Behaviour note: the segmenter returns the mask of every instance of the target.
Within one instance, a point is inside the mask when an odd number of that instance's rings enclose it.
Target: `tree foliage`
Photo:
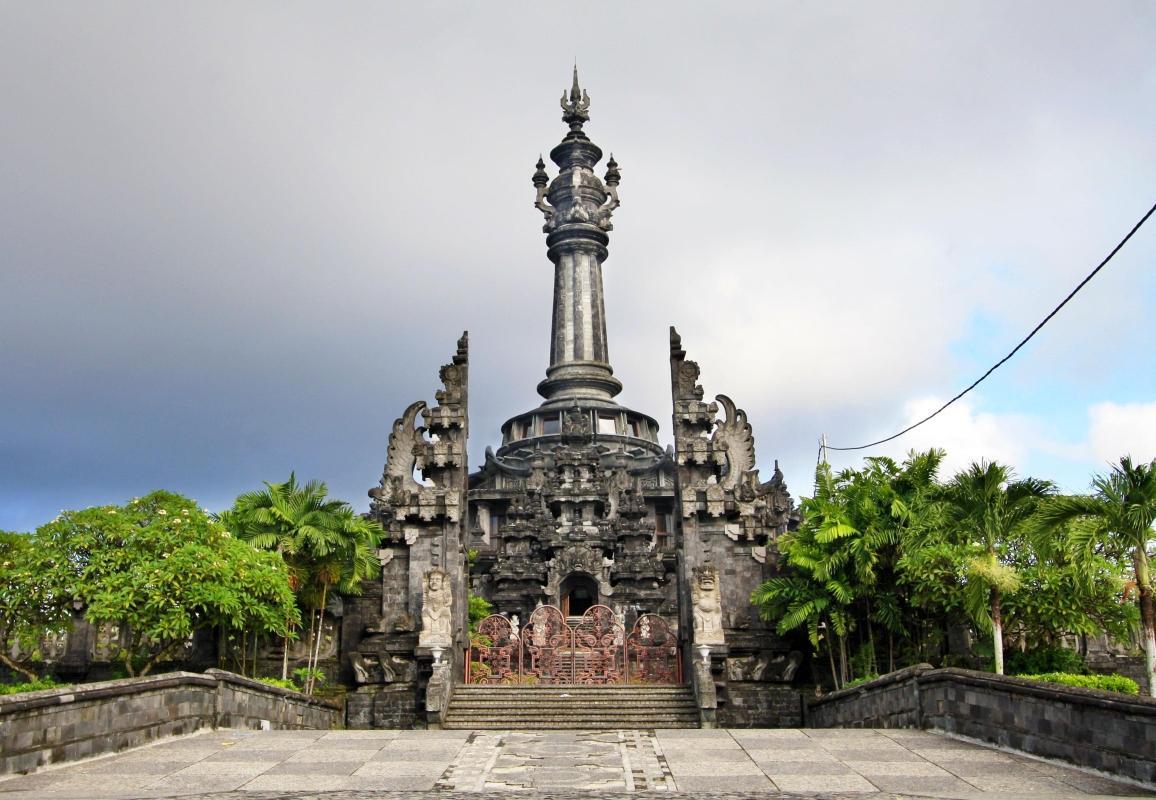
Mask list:
[[[32,682],[40,678],[32,666],[43,662],[40,649],[47,636],[67,631],[71,623],[72,596],[60,590],[58,582],[53,581],[48,562],[29,534],[0,531],[0,662]],[[28,656],[19,660],[12,658],[12,650]]]
[[[218,521],[254,547],[275,552],[283,559],[302,607],[309,611],[310,627],[307,640],[308,664],[305,691],[311,693],[315,685],[326,601],[334,589],[346,594],[360,594],[360,581],[377,575],[380,569],[376,549],[384,532],[377,523],[356,515],[348,503],[328,497],[327,486],[318,480],[299,485],[292,473],[284,483],[265,483],[265,489],[239,495],[232,508],[218,515]],[[286,638],[282,679],[288,678],[288,642]]]
[[[1146,671],[1150,694],[1156,694],[1156,613],[1150,569],[1151,551],[1156,532],[1153,527],[1156,522],[1156,461],[1136,463],[1126,455],[1109,473],[1094,476],[1091,495],[1058,497],[1042,509],[1036,521],[1037,533],[1046,536],[1066,527],[1068,549],[1082,566],[1093,565],[1104,559],[1121,559],[1130,562],[1141,620],[1146,661]]]
[[[90,622],[125,626],[119,657],[129,675],[145,675],[160,662],[177,658],[196,631],[216,626],[281,633],[299,618],[282,561],[238,541],[187,498],[159,490],[121,506],[110,505],[66,512],[37,530],[30,545],[36,549],[44,596],[54,602],[66,599],[79,605]]]
[[[826,661],[836,687],[879,672],[922,661],[947,663],[950,631],[967,630],[988,634],[997,669],[1001,667],[1005,634],[1032,647],[1057,648],[1071,635],[1107,633],[1116,638],[1127,638],[1137,619],[1135,604],[1122,602],[1127,589],[1121,559],[1136,546],[1104,533],[1121,525],[1101,527],[1098,537],[1090,533],[1089,500],[1054,497],[1050,483],[1029,478],[1016,480],[1008,467],[984,462],[973,464],[944,483],[937,478],[944,451],[911,452],[902,463],[886,458],[867,458],[861,468],[833,472],[824,462],[817,467],[814,497],[801,499],[799,528],[778,538],[782,574],[762,584],[751,596],[764,618],[775,622],[778,632],[805,634],[816,653]],[[1082,511],[1053,517],[1046,538],[1038,534],[1045,509],[1078,508]]]

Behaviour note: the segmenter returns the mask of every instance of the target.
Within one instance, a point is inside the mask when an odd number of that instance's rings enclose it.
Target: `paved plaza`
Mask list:
[[[745,730],[499,731],[214,731],[173,740],[117,755],[0,780],[0,800],[116,799],[177,797],[222,800],[264,800],[323,797],[329,800],[359,800],[363,798],[476,797],[480,791],[548,798],[613,798],[641,792],[725,798],[1087,798],[1091,796],[1148,796],[1142,790],[1090,774],[921,731],[893,730]]]

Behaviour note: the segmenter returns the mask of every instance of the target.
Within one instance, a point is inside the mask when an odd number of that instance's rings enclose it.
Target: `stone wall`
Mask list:
[[[412,729],[418,727],[419,713],[417,698],[417,687],[412,682],[382,686],[363,686],[346,696],[346,726],[351,729]]]
[[[219,670],[211,670],[204,674],[177,672],[139,678],[119,680],[0,697],[0,774],[27,772],[47,764],[65,762],[139,746],[157,739],[214,727],[290,729],[326,729],[340,726],[342,715],[340,706]]]
[[[788,686],[754,682],[741,682],[729,681],[720,694],[716,717],[718,727],[731,728],[789,728],[802,727],[804,702],[801,692]]]
[[[807,722],[813,727],[910,727],[937,730],[1150,783],[1156,783],[1156,699],[1054,685],[963,669],[935,669],[922,665],[882,677],[860,686],[835,692],[810,703]]]

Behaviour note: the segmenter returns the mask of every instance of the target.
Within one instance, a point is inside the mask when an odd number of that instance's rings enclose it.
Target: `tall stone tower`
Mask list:
[[[362,689],[350,701],[352,724],[396,725],[437,719],[453,684],[467,679],[467,594],[486,598],[501,616],[503,670],[524,669],[523,649],[542,632],[532,624],[546,610],[563,630],[579,631],[592,614],[600,618],[598,659],[619,658],[616,648],[682,656],[682,680],[694,683],[701,707],[726,725],[792,723],[799,707],[796,695],[768,692],[768,682],[790,682],[801,659],[750,608],[750,591],[776,571],[774,539],[792,523],[793,505],[777,467],[770,481],[759,480],[751,428],[743,411],[724,395],[705,402],[697,364],[687,360],[679,335],[670,328],[673,446],[662,446],[656,419],[615,402],[622,387],[610,364],[602,275],[619,198],[620,169],[612,155],[597,175],[604,153],[585,133],[591,103],[575,72],[572,87],[560,98],[566,133],[548,155],[558,171],[552,180],[541,157],[532,176],[535,207],[543,214],[546,255],[555,272],[547,374],[537,388],[544,401],[504,422],[498,450],[487,448],[480,470],[466,474],[468,342],[463,334],[452,362],[442,368],[436,407],[415,403],[394,423],[383,478],[372,491],[371,513],[389,532],[381,547],[382,579],[347,607],[341,646]],[[576,632],[555,654],[574,663],[583,656]],[[617,681],[628,669],[599,672],[599,681]],[[661,681],[677,680],[677,670],[657,671]]]
[[[540,158],[531,181],[536,190],[534,205],[545,216],[546,254],[554,269],[553,309],[546,377],[537,387],[545,402],[510,419],[502,426],[502,443],[496,454],[487,450],[485,466],[470,478],[470,546],[479,553],[473,574],[474,591],[493,600],[499,610],[525,618],[538,604],[555,605],[572,618],[598,603],[615,608],[627,623],[641,611],[678,615],[674,582],[677,560],[674,544],[675,471],[668,454],[659,444],[656,420],[614,402],[622,387],[610,366],[601,268],[607,259],[612,214],[618,207],[619,167],[611,156],[602,179],[594,172],[604,154],[582,129],[589,119],[590,96],[580,88],[576,69],[571,89],[561,97],[562,119],[570,129],[549,154],[559,173],[551,180]]]

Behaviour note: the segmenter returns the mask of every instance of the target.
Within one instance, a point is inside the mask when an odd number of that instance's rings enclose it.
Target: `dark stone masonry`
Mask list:
[[[386,463],[379,484],[371,490],[371,514],[388,532],[378,551],[383,573],[359,597],[345,598],[331,624],[340,630],[329,668],[358,690],[350,697],[348,722],[353,726],[440,726],[454,686],[467,680],[467,659],[479,665],[470,676],[483,682],[616,683],[639,678],[692,685],[705,724],[792,725],[801,721],[799,695],[788,688],[803,665],[803,654],[756,614],[749,601],[751,591],[777,572],[775,539],[798,520],[783,476],[776,467],[769,481],[759,477],[751,427],[742,409],[724,395],[705,401],[697,363],[688,359],[677,331],[669,329],[673,446],[661,445],[657,418],[617,403],[622,384],[610,365],[602,274],[619,199],[620,165],[610,157],[601,178],[595,171],[604,153],[585,133],[591,100],[575,78],[560,102],[568,132],[548,154],[558,172],[552,178],[540,158],[531,179],[554,280],[546,375],[536,388],[544,402],[504,422],[499,447],[487,450],[480,470],[468,471],[469,339],[463,333],[451,361],[441,368],[434,406],[415,401],[391,426]],[[488,599],[505,621],[493,622],[487,638],[501,652],[470,655],[465,613],[469,593]]]
[[[321,729],[341,727],[340,706],[218,670],[202,674],[179,672],[141,678],[110,681],[0,697],[0,775],[33,770],[41,766],[126,750],[163,738],[190,733],[206,728]]]
[[[835,692],[810,703],[806,720],[811,727],[912,728],[940,731],[1149,783],[1156,783],[1156,699],[1049,684],[963,669],[936,669],[923,665],[896,672],[856,687]]]

